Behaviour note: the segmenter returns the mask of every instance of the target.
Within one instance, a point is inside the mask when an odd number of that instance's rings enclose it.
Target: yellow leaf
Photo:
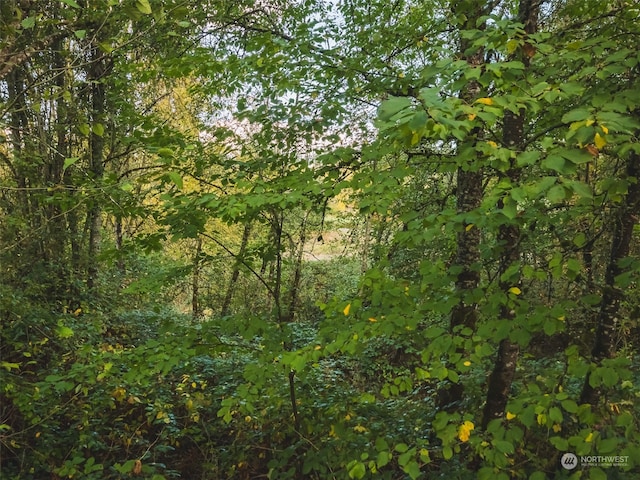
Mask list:
[[[595,122],[595,120],[593,119],[588,119],[587,121],[586,119],[585,125],[588,127],[594,124]]]
[[[475,427],[473,423],[469,421],[465,421],[459,428],[458,437],[462,442],[466,442],[468,441],[470,437],[470,433]]]
[[[519,295],[523,292],[519,288],[514,286],[509,289],[508,292],[513,294],[515,295]]]
[[[246,423],[250,423],[252,421],[252,417],[250,415],[246,415],[248,416],[245,416],[245,421]]]
[[[596,146],[598,149],[602,149],[607,143],[607,141],[598,133],[596,133],[594,138],[594,142]]]
[[[462,364],[467,367],[471,366],[471,362],[467,360],[468,361],[466,361]]]
[[[492,147],[494,148],[498,148],[496,147],[498,146],[496,142],[492,141],[487,141],[486,143]]]
[[[559,321],[563,321],[564,322],[566,318],[563,314],[562,316],[561,316],[557,318]]]
[[[373,317],[369,317],[368,320],[369,321],[373,323],[377,322],[377,319]]]
[[[585,437],[585,442],[591,442],[593,439],[593,432],[591,432],[591,434],[590,432],[586,438]]]
[[[132,473],[135,475],[140,475],[142,471],[142,464],[141,460],[137,459],[134,463],[134,467],[132,469]]]
[[[346,304],[348,305],[344,308],[343,313],[346,316],[348,316],[350,311],[351,305],[352,304]]]
[[[493,104],[493,100],[492,99],[487,97],[483,97],[476,100],[476,103],[479,103],[485,105],[491,105]]]
[[[122,387],[117,387],[112,393],[112,397],[117,401],[121,401],[125,398],[126,394],[126,389]]]
[[[543,425],[546,424],[546,415],[541,413],[537,415],[537,422],[539,425]]]
[[[512,419],[516,418],[516,414],[510,413],[512,412],[507,411],[506,415],[506,419],[508,420],[512,420]]]
[[[320,350],[322,349],[321,345],[316,345],[314,348],[315,351]]]
[[[559,433],[562,429],[561,425],[557,424],[554,424],[552,428],[554,432]]]
[[[329,433],[329,436],[333,437],[337,437],[337,434],[336,434],[334,425],[331,425]]]
[[[600,125],[600,127],[604,134],[608,134],[609,132],[608,128],[603,125]]]
[[[466,230],[467,232],[471,230],[474,226],[474,224],[470,223],[472,224],[468,224],[465,228],[465,232]]]
[[[430,461],[429,451],[425,448],[422,448],[419,452],[420,459],[425,463],[429,463]]]
[[[478,116],[475,114],[468,114],[468,118],[471,122],[472,121]]]
[[[357,425],[353,427],[353,430],[359,433],[363,433],[368,431],[369,430],[365,427],[360,425]]]

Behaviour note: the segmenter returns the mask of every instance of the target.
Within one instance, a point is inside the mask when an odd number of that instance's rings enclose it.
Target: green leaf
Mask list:
[[[76,1],[72,0],[61,0],[62,2],[63,3],[73,8],[77,8],[77,9],[81,8],[80,6]]]
[[[86,30],[82,29],[80,30],[78,30],[74,31],[74,35],[79,39],[84,39],[86,36]]]
[[[390,462],[393,457],[391,453],[387,450],[383,451],[380,451],[377,456],[376,459],[376,464],[378,468],[381,468],[385,466]]]
[[[569,123],[586,120],[590,117],[591,113],[588,109],[580,108],[571,111],[562,116],[562,123]]]
[[[75,334],[74,333],[72,329],[66,326],[60,324],[55,328],[56,333],[59,338],[67,338],[71,337]]]
[[[619,440],[616,438],[608,438],[600,441],[598,445],[598,453],[602,454],[606,454],[614,452],[617,448],[619,444]]]
[[[76,163],[79,159],[79,157],[67,157],[69,158],[65,158],[63,165],[63,172],[67,170],[67,168]]]
[[[349,478],[356,479],[363,479],[366,473],[366,467],[364,463],[357,461],[349,468],[348,474]]]
[[[104,134],[105,128],[104,130],[104,125],[100,123],[97,123],[92,126],[92,132],[96,135],[100,137],[102,137]]]
[[[29,29],[34,27],[35,25],[35,17],[28,17],[24,19],[23,19],[21,23],[21,26],[25,29]]]
[[[599,468],[595,467],[596,468],[591,468],[588,470],[589,476],[588,478],[591,480],[607,480],[608,477],[606,472],[603,470]]]
[[[178,189],[182,190],[183,188],[183,179],[181,175],[177,172],[173,171],[171,171],[166,174],[177,187]]]
[[[20,368],[20,364],[18,363],[2,361],[0,361],[0,368],[3,368],[7,370],[7,371],[11,371],[13,369],[18,369]]]
[[[381,120],[386,121],[390,120],[393,116],[404,109],[409,107],[412,103],[410,99],[406,97],[392,97],[384,101],[383,101],[378,111],[378,115]]]
[[[136,6],[138,10],[142,13],[147,15],[152,13],[152,9],[149,0],[137,0],[136,2]]]
[[[404,443],[399,443],[394,447],[395,451],[399,452],[400,453],[404,453],[408,451],[409,449],[408,445]]]
[[[412,460],[403,466],[403,471],[409,475],[409,477],[413,480],[417,479],[420,475],[421,474],[419,465],[416,460]]]
[[[502,453],[508,454],[512,454],[515,452],[515,448],[513,444],[511,442],[502,440],[498,440],[493,442],[493,444],[498,451]]]
[[[453,457],[453,451],[451,447],[449,446],[444,446],[443,449],[443,457],[445,460],[449,460],[450,459]]]
[[[561,149],[557,151],[562,157],[576,164],[582,164],[587,163],[592,161],[593,159],[592,155],[587,151],[583,149]]]
[[[551,420],[557,423],[562,423],[563,419],[563,416],[561,410],[557,407],[552,407],[549,411],[548,415]]]
[[[567,450],[569,446],[568,444],[568,440],[564,438],[556,436],[549,438],[549,442],[559,451],[565,451]]]
[[[89,124],[84,123],[78,125],[78,129],[82,135],[87,136],[89,135],[91,130]]]
[[[550,155],[543,160],[541,164],[543,168],[556,171],[556,172],[563,173],[565,170],[565,162],[566,162],[564,158],[558,155]]]
[[[564,201],[566,197],[566,191],[563,185],[555,185],[551,188],[550,188],[546,195],[546,197],[550,202],[554,203],[558,203]]]

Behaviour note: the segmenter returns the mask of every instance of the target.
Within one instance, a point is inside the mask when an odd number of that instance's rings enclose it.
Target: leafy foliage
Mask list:
[[[136,1],[35,1],[0,5],[0,263],[0,466],[3,478],[239,478],[629,478],[639,467],[637,316],[640,103],[637,4],[617,2],[359,2],[208,2]],[[582,465],[574,471],[562,467],[560,458],[566,454],[626,457],[620,465]],[[484,414],[492,398],[491,373],[512,374],[497,395],[500,411]],[[462,178],[471,173],[482,181],[476,204],[465,203]],[[478,237],[477,255],[459,254],[466,234]],[[474,312],[474,322],[451,321],[460,306]],[[477,280],[467,289],[459,279],[471,273]],[[512,354],[505,369],[505,344]]]

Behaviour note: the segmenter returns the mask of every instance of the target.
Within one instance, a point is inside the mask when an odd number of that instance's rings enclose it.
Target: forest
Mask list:
[[[421,479],[640,479],[640,4],[637,0],[159,0],[1,0],[0,5],[0,478],[10,480]]]

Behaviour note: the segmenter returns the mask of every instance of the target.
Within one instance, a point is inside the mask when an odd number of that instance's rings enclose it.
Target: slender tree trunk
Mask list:
[[[503,416],[509,396],[509,392],[514,378],[519,354],[519,346],[507,337],[500,342],[494,367],[489,379],[485,405],[482,420],[482,428],[486,429],[490,421]],[[516,218],[500,225],[497,238],[498,246],[501,252],[498,276],[499,280],[499,288],[504,292],[519,285],[520,279],[506,278],[502,279],[504,273],[511,267],[520,263],[520,226]],[[523,110],[516,114],[507,110],[504,115],[503,136],[503,143],[505,147],[518,151],[522,150],[524,143],[524,130],[525,114]],[[526,34],[533,34],[537,29],[539,0],[520,0],[518,18],[525,26]],[[504,175],[509,179],[511,185],[515,186],[520,182],[521,169],[515,166],[515,162],[512,158],[510,166]],[[502,322],[512,322],[515,317],[515,312],[511,305],[504,303],[499,310]],[[528,67],[529,59],[527,53],[522,53],[522,62]],[[498,206],[499,210],[505,207],[505,198],[500,198]]]
[[[457,234],[454,264],[459,270],[455,280],[455,289],[459,296],[458,302],[452,309],[450,317],[450,331],[454,333],[465,327],[475,330],[478,315],[476,302],[471,297],[472,292],[478,287],[480,279],[480,230],[467,218]],[[476,157],[458,166],[456,174],[456,200],[457,212],[462,215],[469,214],[480,207],[483,193],[483,172]],[[453,12],[455,16],[466,15],[466,20],[462,26],[462,30],[475,29],[477,20],[483,16],[487,7],[483,2],[454,2]],[[459,383],[449,383],[438,392],[437,401],[439,408],[455,409],[464,396],[463,385]],[[480,48],[470,52],[470,43],[462,35],[459,42],[459,54],[472,68],[479,68],[484,62],[484,49]],[[470,104],[481,95],[481,85],[472,79],[460,93],[461,98]],[[482,132],[480,128],[475,128],[468,141],[475,144]],[[484,24],[476,28],[482,29]]]
[[[91,84],[92,130],[90,137],[90,171],[94,182],[99,182],[103,176],[104,168],[104,143],[103,132],[98,125],[104,126],[104,121],[106,106],[104,76],[106,72],[106,59],[97,45],[92,46],[91,63],[89,68],[88,77]],[[87,277],[87,286],[90,291],[95,290],[98,271],[98,258],[102,237],[102,226],[101,217],[102,211],[99,200],[94,200],[89,208],[88,215],[89,235]]]
[[[241,264],[245,256],[252,228],[252,222],[248,219],[243,228],[243,233],[239,250],[233,268],[231,276],[223,302],[221,309],[221,316],[223,317],[229,315],[231,303],[236,286],[239,277]]]
[[[192,317],[195,321],[202,315],[199,296],[200,279],[202,259],[202,239],[199,235],[196,241],[196,247],[193,259],[192,288]]]
[[[624,298],[624,293],[616,284],[616,277],[624,272],[624,268],[620,266],[620,261],[629,255],[634,228],[640,221],[639,213],[640,207],[640,154],[632,152],[627,162],[626,169],[626,174],[630,181],[623,205],[619,208],[614,217],[613,231],[610,254],[605,276],[605,282],[597,322],[595,342],[592,352],[592,359],[598,366],[602,360],[615,357],[616,352],[616,335],[618,319],[621,303]],[[590,373],[585,379],[580,399],[581,403],[587,403],[595,406],[601,398],[602,392],[598,386],[594,387],[590,382]]]
[[[479,270],[480,255],[479,251],[480,239],[480,231],[477,227],[473,226],[471,221],[466,220],[457,235],[454,265],[461,269],[455,280],[456,291],[460,294],[459,303],[451,310],[450,325],[452,331],[463,326],[475,329],[477,318],[477,310],[475,301],[467,298],[472,291],[478,287],[480,279]],[[467,214],[479,208],[482,199],[483,189],[482,183],[483,175],[478,159],[475,158],[457,167],[456,199],[457,211],[461,214]],[[477,22],[482,16],[488,14],[486,2],[462,2],[454,3],[454,14],[457,16],[466,15],[466,20],[462,26],[462,30],[479,29],[484,29],[484,24],[477,26]],[[461,36],[459,43],[459,56],[473,68],[480,68],[484,63],[484,49],[480,48],[470,51],[471,46],[468,40]],[[471,105],[481,94],[481,85],[475,80],[470,80],[464,90],[460,92],[460,97]],[[471,134],[469,141],[475,144],[482,132],[477,127]]]
[[[306,241],[306,227],[307,217],[305,216],[302,221],[300,227],[300,237],[297,245],[297,249],[295,257],[295,264],[289,295],[289,300],[286,315],[289,322],[294,320],[297,308],[299,291],[302,274],[302,267],[305,243]]]

